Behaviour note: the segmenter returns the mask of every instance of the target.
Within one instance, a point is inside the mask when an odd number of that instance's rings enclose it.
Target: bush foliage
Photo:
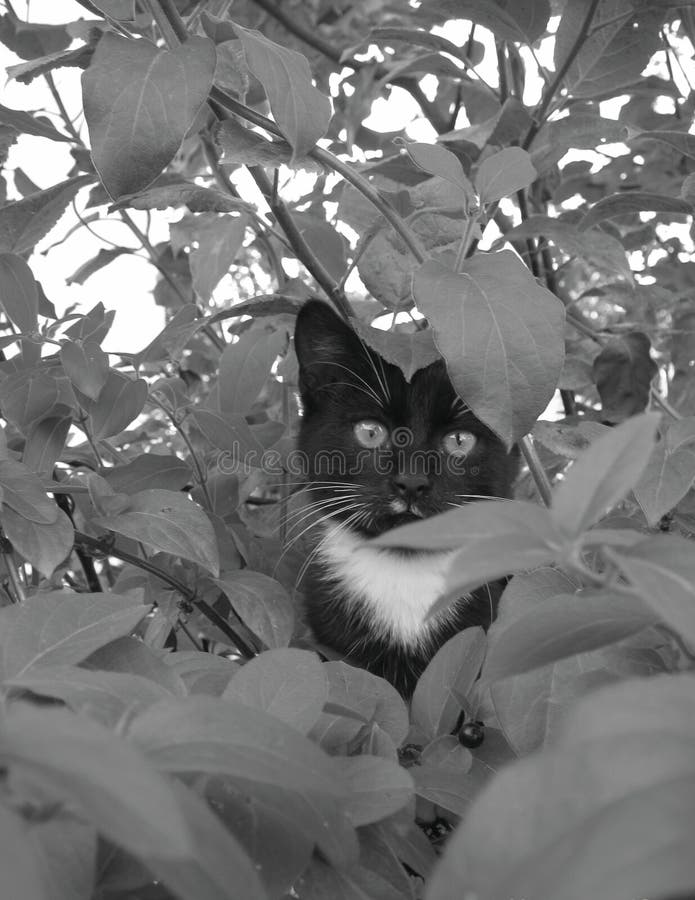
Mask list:
[[[695,313],[690,234],[695,148],[688,81],[695,17],[692,5],[634,0],[421,1],[325,0],[83,0],[85,18],[56,26],[24,22],[7,3],[0,38],[20,59],[7,73],[21,84],[43,78],[54,96],[51,110],[0,109],[3,163],[18,139],[68,144],[74,164],[63,181],[40,189],[16,166],[0,212],[0,373],[3,590],[0,599],[0,864],[4,896],[28,899],[345,900],[675,897],[695,892],[695,861],[690,844],[695,811],[695,493]],[[470,628],[449,641],[429,664],[408,706],[389,684],[340,660],[320,657],[301,619],[301,576],[310,537],[291,461],[297,368],[290,341],[296,310],[312,294],[359,318],[360,335],[408,376],[442,353],[460,396],[509,446],[519,442],[526,464],[515,501],[475,503],[380,538],[380,543],[458,549],[448,577],[449,599],[492,578],[513,574],[490,634]],[[35,246],[65,233],[69,207],[76,232],[106,219],[124,222],[136,242],[104,246],[71,276],[78,285],[129,253],[146,257],[159,272],[153,300],[166,312],[166,326],[147,347],[116,353],[101,349],[114,317],[101,303],[60,315],[30,267]],[[367,116],[393,95],[402,97],[402,127],[395,133],[370,129]],[[81,71],[83,115],[70,119],[60,89]],[[563,410],[538,420],[555,394]],[[166,215],[169,239],[153,235]]]

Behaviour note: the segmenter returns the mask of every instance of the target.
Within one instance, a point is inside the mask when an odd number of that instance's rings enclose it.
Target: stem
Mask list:
[[[13,557],[13,550],[11,542],[3,533],[0,537],[0,551],[14,594],[14,602],[19,603],[25,602],[27,598],[25,594],[24,588],[18,576]]]
[[[524,459],[527,464],[545,506],[550,508],[552,500],[552,489],[551,484],[539,458],[531,437],[527,435],[520,440],[519,445]]]
[[[47,84],[60,113],[61,119],[66,129],[75,142],[80,146],[84,146],[83,142],[70,117],[55,84],[51,71],[44,73],[44,78]]]
[[[88,416],[84,415],[77,423],[84,433],[95,457],[98,470],[103,470],[104,466],[99,450],[87,424]]]
[[[460,272],[465,258],[467,258],[470,247],[472,243],[475,227],[479,220],[479,214],[469,214],[465,225],[464,230],[458,250],[454,269],[456,273]]]

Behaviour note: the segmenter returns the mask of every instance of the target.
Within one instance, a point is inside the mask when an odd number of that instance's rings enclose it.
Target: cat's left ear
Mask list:
[[[299,362],[300,373],[306,386],[313,386],[331,380],[332,376],[339,377],[341,368],[358,358],[362,352],[362,344],[354,331],[328,304],[318,300],[309,300],[304,304],[297,317],[294,338],[296,354]]]

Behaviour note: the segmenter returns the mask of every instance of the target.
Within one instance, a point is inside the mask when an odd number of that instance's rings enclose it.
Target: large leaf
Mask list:
[[[346,808],[347,815],[354,826],[363,826],[386,818],[405,806],[413,798],[413,782],[409,773],[394,761],[366,755],[343,759],[343,770],[350,789],[350,794]]]
[[[20,200],[0,207],[0,250],[19,254],[33,250],[35,246],[55,225],[80,188],[94,180],[91,175],[78,175],[45,190],[39,191]]]
[[[149,609],[138,599],[131,596],[108,593],[74,593],[57,591],[36,594],[21,604],[11,622],[0,637],[4,675],[8,678],[16,677],[33,667],[64,664],[77,664],[96,650],[118,637],[130,633]]]
[[[65,710],[37,708],[27,704],[15,704],[3,724],[0,751],[7,760],[35,778],[56,798],[76,804],[104,836],[137,855],[154,855],[166,858],[186,858],[192,854],[191,838],[169,783],[144,758],[138,750],[110,731],[84,717]]]
[[[103,476],[115,492],[134,494],[147,489],[162,489],[172,491],[180,491],[193,480],[190,467],[178,457],[168,454],[151,453],[140,454],[127,464],[112,467],[103,471]]]
[[[118,514],[96,517],[92,520],[101,527],[140,541],[156,551],[163,551],[195,562],[216,575],[219,570],[219,555],[213,527],[208,517],[200,507],[181,492],[156,489],[149,489],[133,495],[126,510]]]
[[[594,523],[617,503],[636,484],[647,464],[653,449],[659,416],[653,412],[632,418],[598,438],[577,459],[553,493],[552,510],[553,519],[562,533],[574,537]]]
[[[328,696],[328,680],[321,663],[315,654],[295,648],[279,648],[266,651],[247,663],[237,671],[222,696],[268,712],[305,734],[309,732],[318,719]]]
[[[0,867],[3,873],[3,889],[9,897],[20,897],[24,900],[49,900],[49,889],[41,874],[38,856],[28,837],[29,830],[23,817],[6,803],[0,803]],[[3,741],[0,737],[0,753]]]
[[[97,438],[106,438],[120,433],[139,415],[143,408],[148,396],[148,386],[146,380],[138,378],[134,379],[111,369],[96,401],[85,395],[80,395],[80,403],[89,416],[93,436]]]
[[[617,423],[644,411],[648,403],[651,382],[659,370],[650,355],[651,344],[649,338],[643,332],[630,332],[608,341],[594,360],[592,367],[593,376],[601,399],[603,420]]]
[[[225,575],[216,582],[228,599],[233,609],[251,631],[259,637],[268,648],[286,647],[290,640],[294,631],[295,613],[291,599],[285,588],[277,581],[264,574],[247,569]]]
[[[22,462],[30,470],[44,476],[51,476],[56,462],[62,454],[72,422],[72,416],[51,416],[41,419],[35,423],[28,433],[22,456]]]
[[[546,123],[542,128],[534,141],[531,157],[534,166],[540,175],[546,174],[562,157],[569,149],[587,149],[592,150],[606,142],[622,142],[627,138],[628,130],[627,126],[621,122],[601,117],[597,112],[570,107],[568,116]]]
[[[35,852],[37,863],[45,882],[49,887],[50,900],[88,900],[92,897],[95,880],[98,839],[96,829],[89,823],[66,810],[61,810],[58,814],[32,825],[27,834],[28,840]]]
[[[294,50],[278,45],[257,31],[248,30],[235,23],[234,28],[242,44],[249,69],[263,85],[274,117],[284,136],[293,147],[293,159],[306,155],[326,132],[331,116],[330,100],[314,87],[311,81],[311,74],[306,57]]]
[[[218,380],[219,390],[219,407],[223,413],[242,414],[249,410],[269,376],[272,364],[280,352],[285,341],[285,336],[280,331],[270,334],[259,328],[243,334],[239,341],[226,347],[220,359]]]
[[[173,158],[211,87],[215,65],[214,44],[206,38],[194,36],[174,50],[160,49],[145,40],[135,41],[113,33],[106,33],[99,42],[90,65],[82,77],[84,111],[90,134],[93,160],[106,189],[114,199],[146,188]]]
[[[411,713],[412,722],[428,740],[451,733],[462,707],[462,703],[471,689],[479,673],[485,655],[486,639],[481,628],[468,628],[453,637],[442,646],[430,662],[418,681],[412,700]]]
[[[24,465],[13,459],[0,459],[0,487],[2,491],[2,500],[4,504],[12,509],[19,515],[38,524],[52,524],[57,520],[59,510],[53,500],[49,499],[39,478]]]
[[[29,563],[47,578],[51,576],[58,565],[66,559],[72,550],[74,539],[74,529],[70,518],[61,510],[57,509],[57,519],[50,524],[39,523],[26,518],[9,507],[3,511],[2,520],[5,533],[18,553]]]
[[[691,417],[673,423],[668,429],[664,437],[655,446],[649,461],[634,489],[635,496],[643,510],[649,524],[653,526],[682,499],[691,487],[695,479],[695,418]]]
[[[564,311],[561,303],[547,290],[539,286],[526,268],[510,250],[476,255],[465,263],[460,273],[455,273],[433,260],[426,261],[415,273],[413,287],[417,304],[434,328],[436,342],[446,361],[449,374],[457,391],[474,412],[509,445],[527,433],[551,398],[561,372],[564,354],[563,331]]]
[[[423,12],[441,14],[444,20],[451,19],[468,19],[487,28],[500,38],[511,41],[533,43],[544,33],[550,14],[550,5],[548,0],[495,0],[491,2],[487,0],[430,0],[423,5]]]
[[[37,284],[31,271],[25,260],[15,254],[7,253],[0,253],[0,302],[8,318],[20,332],[30,333],[36,329],[37,325],[38,303],[38,291]]]

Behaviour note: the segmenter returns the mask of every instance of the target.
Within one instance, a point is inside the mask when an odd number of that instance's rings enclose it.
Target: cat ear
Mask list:
[[[304,383],[307,387],[319,385],[338,375],[336,371],[337,366],[344,366],[353,360],[358,359],[362,351],[361,343],[355,332],[328,304],[318,300],[308,300],[298,314],[294,335],[295,349]]]

